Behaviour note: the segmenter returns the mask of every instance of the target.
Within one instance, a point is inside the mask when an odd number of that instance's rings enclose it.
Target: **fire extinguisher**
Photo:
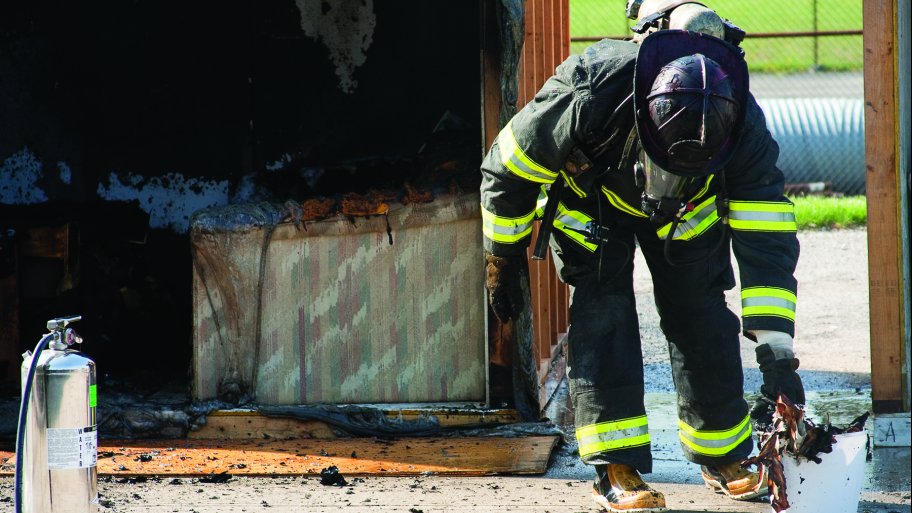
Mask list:
[[[53,319],[47,322],[48,333],[43,336],[33,352],[25,352],[22,368],[22,395],[16,443],[15,494],[16,513],[94,513],[98,512],[97,473],[96,371],[94,362],[85,355],[69,347],[82,341],[81,337],[68,325],[81,319],[80,315]]]

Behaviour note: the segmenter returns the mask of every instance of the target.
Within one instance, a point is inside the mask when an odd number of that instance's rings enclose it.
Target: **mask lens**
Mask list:
[[[673,174],[663,169],[657,165],[643,152],[641,152],[641,161],[643,165],[645,184],[644,192],[646,196],[657,200],[666,199],[680,200],[689,184],[693,181],[693,177],[686,177]]]

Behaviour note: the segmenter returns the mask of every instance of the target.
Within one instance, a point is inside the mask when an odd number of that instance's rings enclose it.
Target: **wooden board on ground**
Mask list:
[[[312,438],[321,439],[337,438],[331,427],[323,422],[287,418],[267,417],[253,410],[217,410],[207,416],[205,425],[187,434],[187,438],[200,439],[261,439],[265,438],[282,439]],[[446,428],[487,425],[493,426],[520,422],[517,411],[508,409],[487,410],[403,409],[389,411],[386,416],[401,421],[412,421],[433,416],[439,426]]]
[[[454,475],[535,474],[545,473],[550,455],[558,440],[556,436],[516,437],[402,438],[392,440],[358,438],[276,440],[195,440],[185,439],[161,440],[99,441],[98,473],[102,475],[129,476],[172,475],[176,476],[237,475],[255,476],[272,475],[319,475],[322,469],[335,465],[342,475],[367,475],[400,476],[431,474]],[[12,475],[16,456],[12,453],[0,451],[0,475]]]

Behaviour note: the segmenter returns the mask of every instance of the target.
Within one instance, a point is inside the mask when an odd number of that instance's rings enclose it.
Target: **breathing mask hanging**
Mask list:
[[[686,200],[695,183],[700,180],[696,177],[679,175],[670,172],[655,164],[644,151],[640,151],[639,158],[634,167],[637,187],[643,190],[641,198],[641,209],[655,225],[663,225],[678,219],[692,208]]]

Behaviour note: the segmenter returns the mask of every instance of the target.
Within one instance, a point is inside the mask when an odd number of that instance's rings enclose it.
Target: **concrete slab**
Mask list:
[[[570,513],[599,511],[590,498],[592,472],[578,460],[573,443],[555,449],[545,475],[536,477],[499,476],[473,477],[447,477],[436,475],[413,477],[348,477],[349,487],[322,486],[318,477],[290,476],[262,477],[234,477],[226,483],[208,483],[192,478],[172,478],[165,476],[146,478],[103,476],[98,484],[103,506],[100,512],[153,513],[234,513],[259,511],[354,512],[402,512],[419,513],[468,511],[483,512],[492,511]],[[670,393],[651,393],[646,396],[653,440],[654,472],[644,477],[657,489],[665,493],[671,512],[766,513],[772,511],[765,501],[735,502],[704,487],[697,466],[684,460],[679,447],[675,422],[674,395]],[[909,469],[912,464],[912,451],[908,448],[875,448],[866,466],[864,484],[857,513],[912,513],[912,486]],[[812,418],[823,419],[827,415],[837,425],[846,423],[870,407],[870,394],[845,391],[810,392],[808,412]],[[0,478],[0,505],[12,504],[12,477]],[[565,386],[561,388],[551,411],[557,414],[566,397]]]
[[[187,479],[166,479],[132,483],[104,480],[98,485],[103,505],[101,512],[146,513],[234,513],[264,511],[275,512],[403,512],[418,513],[447,512],[531,512],[570,513],[599,511],[589,497],[590,481],[549,478],[513,477],[478,478],[432,477],[418,478],[370,477],[356,480],[348,487],[322,486],[317,478],[283,477],[274,479],[241,477],[222,484],[204,483]],[[766,513],[771,510],[765,502],[735,502],[709,491],[700,484],[684,483],[657,483],[656,487],[665,493],[671,512]],[[858,513],[906,513],[910,511],[908,492],[891,493],[865,490],[858,508]],[[11,504],[11,478],[3,478],[0,482],[0,504]]]

